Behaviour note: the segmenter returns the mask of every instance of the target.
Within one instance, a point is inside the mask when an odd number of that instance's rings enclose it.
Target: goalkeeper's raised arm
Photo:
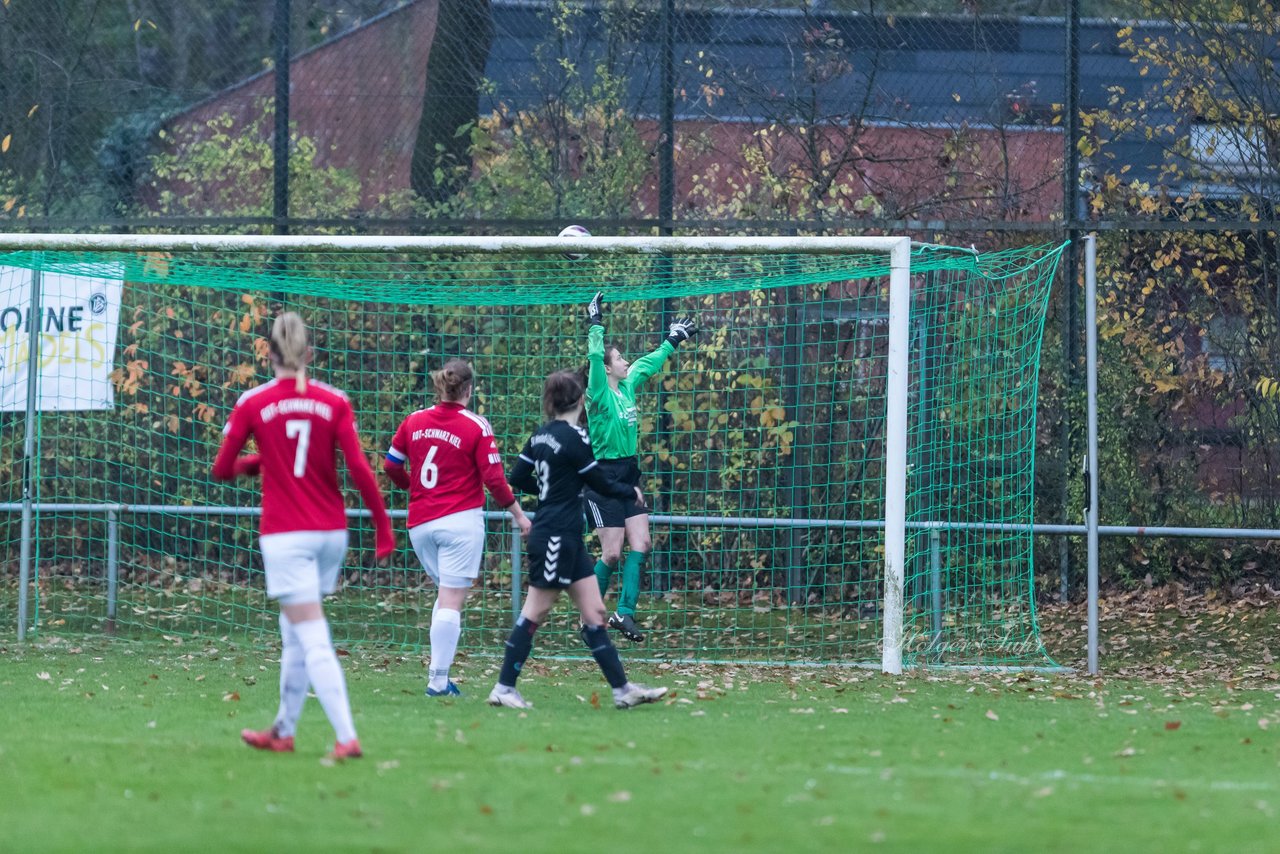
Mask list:
[[[597,293],[587,306],[588,351],[587,418],[594,454],[604,469],[617,478],[638,487],[641,479],[638,463],[639,420],[635,394],[649,378],[659,371],[678,346],[700,331],[693,318],[681,318],[672,322],[658,347],[630,364],[615,346],[605,346],[605,306],[602,293]],[[651,546],[647,507],[637,502],[621,501],[588,489],[584,490],[584,510],[599,539],[602,554],[595,568],[602,598],[620,561],[624,535],[630,550],[623,568],[623,581],[616,612],[609,619],[610,626],[621,631],[629,639],[638,642],[644,638],[634,617],[643,566]]]

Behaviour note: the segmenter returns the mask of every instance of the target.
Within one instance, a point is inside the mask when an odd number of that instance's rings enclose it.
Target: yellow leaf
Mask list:
[[[7,134],[0,142],[0,153],[4,153],[8,151],[10,147],[12,134]]]
[[[161,277],[167,277],[169,272],[168,255],[164,253],[156,252],[144,253],[144,262],[143,269],[144,275],[155,275]]]
[[[16,203],[16,198],[12,197],[5,202],[3,210],[6,212],[10,211]]]
[[[33,105],[30,109],[27,114],[27,118],[31,118],[35,114],[39,107],[39,103]]]

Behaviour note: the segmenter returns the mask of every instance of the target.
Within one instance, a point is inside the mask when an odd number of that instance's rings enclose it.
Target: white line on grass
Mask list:
[[[1110,786],[1203,790],[1229,792],[1280,792],[1280,782],[1217,780],[1175,780],[1124,775],[1103,775],[1071,772],[1059,769],[1027,775],[1019,775],[1005,771],[910,765],[865,766],[829,763],[823,769],[828,772],[848,776],[874,778],[883,781],[917,778],[950,779],[976,783],[985,781],[1039,788],[1055,783],[1088,786]],[[617,751],[591,756],[580,755],[575,759],[571,751],[566,751],[569,757],[563,763],[602,766],[628,766],[662,764],[650,751]],[[729,766],[700,759],[680,760],[681,769],[697,772],[734,770]],[[541,756],[522,753],[510,753],[494,758],[498,761],[526,764],[530,761],[543,762]],[[810,766],[776,765],[771,767],[774,772],[812,773]]]
[[[827,764],[826,770],[843,775],[882,778],[900,773],[905,777],[918,776],[979,781],[1005,782],[1019,785],[1040,787],[1048,783],[1059,782],[1086,785],[1119,785],[1127,787],[1138,786],[1160,788],[1195,789],[1207,788],[1211,791],[1256,791],[1263,792],[1280,790],[1280,783],[1260,781],[1204,780],[1183,781],[1122,775],[1113,776],[1076,773],[1058,769],[1025,776],[1002,771],[958,768],[942,768],[922,766],[897,767],[891,766],[879,767]]]

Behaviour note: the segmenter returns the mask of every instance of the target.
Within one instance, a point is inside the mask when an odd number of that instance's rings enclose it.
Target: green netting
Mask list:
[[[547,372],[585,363],[586,335],[580,307],[599,286],[612,299],[607,339],[631,359],[658,346],[666,315],[695,313],[705,331],[642,390],[641,460],[653,516],[654,549],[637,617],[651,631],[635,654],[669,659],[878,662],[882,632],[888,260],[886,255],[611,255],[580,260],[512,255],[19,253],[0,257],[0,305],[24,308],[32,269],[43,275],[45,306],[60,304],[52,290],[87,278],[124,280],[115,350],[96,368],[93,353],[76,353],[68,319],[46,313],[42,355],[66,390],[109,370],[114,401],[108,409],[42,411],[36,419],[31,630],[274,638],[275,612],[264,596],[255,532],[258,495],[252,483],[215,484],[207,473],[235,397],[269,377],[265,339],[276,302],[303,313],[312,327],[317,355],[313,375],[349,391],[371,462],[378,463],[399,420],[431,398],[427,372],[454,355],[470,359],[479,377],[473,407],[490,419],[508,461],[539,422],[539,390]],[[934,247],[912,254],[905,650],[908,663],[1045,664],[1035,625],[1030,534],[1037,370],[1045,304],[1060,248],[1036,247],[984,256]],[[338,641],[426,646],[431,596],[424,573],[406,546],[388,569],[374,567],[368,522],[356,518],[343,591],[325,605]],[[464,650],[498,652],[519,596],[518,549],[504,514],[493,513],[481,585],[465,612]],[[25,415],[9,406],[0,438],[0,469],[5,473],[2,620],[14,627]],[[0,318],[0,356],[10,370],[24,362],[28,337],[11,312]],[[554,616],[539,650],[580,652],[568,606]],[[384,483],[393,509],[404,510],[405,495]]]

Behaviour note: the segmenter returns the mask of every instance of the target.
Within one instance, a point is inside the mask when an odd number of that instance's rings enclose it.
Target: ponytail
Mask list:
[[[446,362],[441,369],[431,373],[432,382],[441,400],[451,402],[457,402],[463,398],[468,387],[473,384],[474,374],[469,364],[465,360],[455,358]]]
[[[310,359],[311,352],[308,341],[308,331],[305,323],[296,312],[285,312],[276,317],[271,330],[270,346],[274,361],[281,367],[295,372],[296,392],[304,395],[307,385],[306,366]]]

